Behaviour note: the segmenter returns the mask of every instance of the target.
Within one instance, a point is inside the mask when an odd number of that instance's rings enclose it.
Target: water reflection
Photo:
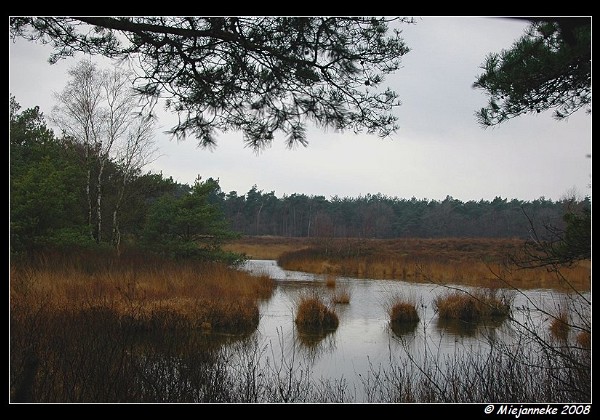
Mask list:
[[[458,319],[450,319],[436,318],[435,324],[436,330],[442,334],[447,333],[461,337],[474,337],[478,330],[479,324],[476,322],[465,321]]]
[[[419,326],[419,321],[408,321],[404,322],[389,322],[389,326],[391,330],[396,336],[401,337],[408,334],[412,334],[416,331],[418,324]]]
[[[327,329],[317,328],[301,327],[297,326],[297,337],[299,344],[310,349],[314,349],[318,348],[323,340],[329,336],[333,337],[334,332],[335,334],[335,329]],[[335,349],[335,346],[332,348]]]
[[[311,363],[313,363],[326,354],[331,354],[337,350],[337,345],[335,337],[335,330],[322,329],[318,330],[301,328],[296,328],[296,340],[294,344],[297,344],[300,351]]]
[[[487,319],[481,322],[469,322],[440,319],[433,303],[440,293],[440,285],[411,283],[397,280],[377,280],[337,277],[335,289],[325,289],[322,276],[280,269],[275,261],[265,260],[247,261],[246,269],[251,272],[268,275],[276,280],[278,286],[271,299],[260,304],[261,319],[256,335],[271,344],[275,354],[285,354],[291,358],[290,348],[307,358],[314,373],[325,378],[348,378],[368,372],[375,366],[390,366],[390,356],[402,355],[404,361],[410,356],[416,360],[420,358],[425,349],[432,351],[440,358],[454,354],[459,348],[487,348],[488,344],[495,341],[510,342],[514,336],[518,323],[500,319]],[[339,319],[339,326],[335,332],[325,331],[300,331],[294,323],[294,309],[299,296],[315,292],[315,288],[329,296],[337,290],[351,290],[351,298],[348,304],[336,304],[335,308]],[[529,309],[526,313],[515,309],[535,304],[540,304],[558,294],[550,290],[527,290],[517,295],[514,299],[512,316],[521,323],[527,320],[536,324],[527,326],[533,331],[544,329],[537,325],[543,321],[543,315]],[[411,297],[411,301],[418,302],[420,321],[410,324],[390,323],[386,305],[390,298],[398,295]]]
[[[460,337],[475,337],[483,334],[487,334],[491,331],[503,325],[506,319],[507,318],[487,318],[484,320],[466,321],[458,319],[446,319],[437,317],[435,321],[435,329],[441,334],[448,333]]]

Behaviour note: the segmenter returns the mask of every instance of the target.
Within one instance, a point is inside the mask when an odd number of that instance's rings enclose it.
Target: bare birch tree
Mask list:
[[[154,152],[152,138],[153,120],[148,113],[142,113],[137,95],[132,87],[131,74],[125,70],[116,66],[112,69],[102,71],[91,61],[83,60],[69,71],[71,78],[62,92],[55,95],[58,103],[53,110],[53,120],[67,136],[71,137],[84,148],[87,171],[86,191],[88,199],[88,219],[91,238],[100,243],[102,239],[103,221],[103,198],[104,174],[107,162],[112,159],[116,159],[119,166],[125,172],[119,189],[116,207],[113,211],[113,244],[117,247],[120,243],[120,234],[118,226],[118,212],[124,196],[124,189],[132,174],[146,163]],[[96,182],[94,198],[92,188],[92,177],[94,173]]]
[[[112,242],[118,254],[120,254],[121,236],[119,221],[119,214],[125,193],[127,187],[137,172],[155,158],[157,152],[153,137],[155,120],[150,114],[140,115],[131,126],[126,136],[126,140],[116,154],[116,162],[120,169],[122,176],[121,182],[118,189],[117,198],[113,211],[112,230]]]
[[[62,130],[63,134],[70,137],[83,146],[84,156],[84,163],[87,170],[86,193],[88,208],[88,223],[90,239],[95,239],[94,230],[91,183],[93,163],[102,134],[102,122],[104,118],[102,106],[102,93],[100,89],[100,75],[92,61],[83,60],[67,72],[71,78],[62,92],[54,94],[58,104],[53,108],[51,119]]]

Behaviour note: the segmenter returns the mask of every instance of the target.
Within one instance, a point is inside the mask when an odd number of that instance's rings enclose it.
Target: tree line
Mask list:
[[[141,165],[126,164],[122,153],[107,154],[104,149],[66,135],[58,136],[50,129],[38,107],[22,110],[15,98],[11,96],[10,111],[10,243],[12,253],[25,253],[56,246],[103,247],[121,252],[122,242],[152,251],[179,256],[221,257],[220,244],[239,235],[272,235],[292,237],[351,237],[374,238],[417,237],[515,237],[528,239],[532,230],[543,231],[546,225],[561,230],[569,220],[564,215],[589,213],[591,205],[589,197],[583,199],[567,198],[557,201],[541,198],[531,201],[501,198],[463,202],[448,196],[443,200],[389,197],[379,193],[356,197],[330,197],[296,194],[277,197],[274,191],[266,192],[254,186],[244,194],[222,191],[218,179],[198,177],[193,185],[179,183],[161,173],[143,173]]]
[[[555,201],[543,197],[530,201],[497,197],[492,200],[468,201],[464,202],[449,196],[442,200],[389,197],[380,193],[354,197],[331,197],[297,194],[276,197],[275,192],[264,192],[255,185],[243,196],[234,191],[220,194],[225,215],[234,230],[245,235],[268,235],[298,237],[346,237],[379,238],[414,237],[429,238],[452,237],[499,237],[529,238],[531,230],[542,231],[545,226],[553,226],[559,230],[565,227],[564,214],[579,214],[590,207],[589,196],[583,199],[567,198]]]

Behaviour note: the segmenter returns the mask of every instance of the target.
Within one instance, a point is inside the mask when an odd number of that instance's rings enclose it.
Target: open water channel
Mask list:
[[[442,364],[445,356],[477,352],[484,354],[491,344],[499,340],[510,342],[520,322],[539,331],[548,331],[548,318],[544,311],[557,314],[557,310],[564,302],[567,295],[552,290],[542,289],[518,291],[499,289],[498,296],[512,299],[513,317],[518,322],[510,321],[472,324],[443,321],[438,318],[434,304],[435,298],[451,291],[453,287],[465,290],[473,290],[464,286],[444,286],[393,280],[379,280],[338,277],[335,288],[327,287],[323,276],[300,272],[284,270],[273,260],[248,260],[243,268],[253,274],[266,274],[277,281],[277,286],[271,298],[261,303],[260,309],[261,317],[255,336],[274,360],[282,356],[287,360],[298,360],[310,367],[312,378],[324,378],[331,381],[343,380],[356,390],[360,401],[361,382],[381,368],[410,362],[420,366],[428,359]],[[335,331],[325,334],[312,335],[300,334],[294,323],[296,305],[301,296],[308,293],[317,293],[327,301],[336,290],[344,290],[350,294],[350,303],[333,305],[339,319],[339,326]],[[400,296],[416,303],[420,318],[419,323],[401,331],[390,326],[387,310],[390,299]]]

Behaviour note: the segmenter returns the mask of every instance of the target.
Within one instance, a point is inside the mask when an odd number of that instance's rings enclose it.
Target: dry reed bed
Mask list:
[[[488,288],[508,287],[521,289],[548,288],[563,290],[589,291],[591,287],[591,261],[581,262],[570,267],[561,267],[561,277],[544,267],[533,269],[520,269],[511,262],[511,256],[518,256],[524,244],[522,240],[512,239],[448,239],[422,239],[364,240],[351,239],[322,241],[318,244],[281,254],[278,259],[278,264],[285,269],[309,272],[317,274],[332,274],[359,278],[394,279],[416,282],[431,282],[445,284],[458,284]]]
[[[219,264],[161,260],[155,257],[132,255],[116,258],[112,256],[81,252],[69,254],[46,254],[27,261],[12,261],[10,268],[10,382],[11,402],[144,402],[213,400],[216,387],[222,387],[217,378],[213,378],[217,343],[228,339],[228,334],[205,336],[209,331],[232,332],[238,337],[256,329],[259,322],[258,302],[271,296],[275,286],[274,281],[266,276],[257,277]],[[181,387],[168,385],[175,374],[193,376],[181,378]],[[186,389],[189,383],[200,384],[195,389]]]
[[[10,363],[10,393],[12,402],[141,402],[334,402],[353,401],[351,390],[339,385],[321,382],[288,360],[272,365],[256,356],[261,354],[257,342],[247,348],[240,346],[239,361],[233,353],[209,347],[202,330],[189,330],[190,325],[205,322],[200,314],[207,299],[214,301],[225,298],[253,301],[270,296],[274,286],[269,278],[257,278],[212,265],[167,264],[153,260],[133,259],[119,262],[82,257],[52,258],[28,264],[26,269],[11,264]],[[583,330],[576,340],[585,349],[559,353],[542,351],[534,352],[525,347],[493,347],[490,354],[466,353],[455,359],[424,366],[398,365],[382,371],[375,366],[369,383],[363,382],[368,402],[547,402],[589,401],[591,397],[591,333]],[[298,334],[304,344],[318,346],[322,337]],[[141,328],[143,334],[131,334],[130,327]],[[288,375],[282,373],[281,366],[289,366]],[[411,299],[399,299],[413,307]],[[142,314],[154,314],[150,322]],[[405,333],[404,329],[394,329],[397,334]]]
[[[39,311],[46,313],[67,313],[108,310],[123,322],[142,329],[157,328],[159,323],[168,329],[169,319],[174,327],[184,321],[186,327],[223,330],[253,329],[258,325],[259,317],[257,301],[271,296],[275,286],[274,281],[266,276],[253,276],[247,273],[229,268],[221,264],[184,262],[154,262],[143,265],[130,264],[126,261],[103,265],[101,261],[95,261],[91,260],[80,261],[76,258],[65,261],[59,258],[53,262],[45,261],[27,267],[11,266],[10,299],[12,312],[17,316],[20,310]]]
[[[276,260],[281,255],[286,252],[294,251],[309,247],[314,244],[312,240],[305,238],[277,237],[275,236],[246,236],[232,241],[222,246],[223,250],[236,253],[243,254],[252,259],[271,259]]]

